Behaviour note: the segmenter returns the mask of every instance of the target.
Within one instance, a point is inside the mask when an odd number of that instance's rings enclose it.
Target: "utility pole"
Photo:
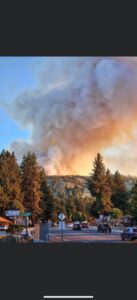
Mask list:
[[[49,242],[49,221],[47,221],[47,242]]]
[[[27,216],[25,216],[25,221],[26,233],[26,237],[28,233],[28,227],[27,220]]]
[[[63,231],[63,221],[61,219],[61,241],[63,244],[64,239],[63,241],[64,238]]]

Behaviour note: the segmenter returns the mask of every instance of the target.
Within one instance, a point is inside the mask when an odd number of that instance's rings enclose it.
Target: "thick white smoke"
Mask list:
[[[130,165],[137,155],[136,151],[128,158],[128,152],[118,152],[119,146],[127,144],[130,151],[130,145],[136,143],[137,131],[137,62],[136,58],[131,58],[74,57],[64,58],[59,57],[55,58],[51,57],[46,60],[39,74],[39,89],[25,91],[21,94],[11,103],[7,105],[7,109],[10,115],[22,126],[31,129],[31,140],[27,142],[14,141],[11,145],[11,149],[14,150],[18,157],[30,150],[36,153],[41,164],[45,166],[46,171],[50,174],[88,174],[91,168],[91,163],[97,152],[103,153],[108,166],[112,170],[120,167],[120,171],[128,173],[129,169],[133,175]],[[123,162],[121,167],[121,157]]]

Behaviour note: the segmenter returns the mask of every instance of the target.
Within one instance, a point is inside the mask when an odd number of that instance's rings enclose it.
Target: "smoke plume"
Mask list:
[[[14,141],[10,146],[15,152],[19,158],[29,150],[35,152],[40,162],[45,168],[48,174],[81,174],[88,175],[92,167],[92,162],[97,152],[101,152],[108,167],[113,171],[117,169],[124,173],[137,174],[137,142],[137,58],[119,57],[74,57],[64,58],[59,57],[55,58],[51,57],[46,60],[38,75],[39,83],[39,88],[36,90],[26,90],[15,99],[12,103],[6,104],[9,113],[21,126],[30,130],[31,134],[31,138],[27,141]]]

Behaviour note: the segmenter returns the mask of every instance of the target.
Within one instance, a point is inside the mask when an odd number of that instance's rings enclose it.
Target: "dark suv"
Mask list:
[[[81,223],[81,227],[84,228],[89,228],[88,222],[84,221]]]
[[[131,241],[137,239],[137,228],[131,228],[133,227],[130,228],[126,228],[123,232],[122,234],[121,232],[121,238],[123,241],[126,240]]]
[[[106,232],[111,233],[112,230],[110,225],[105,223],[101,223],[103,224],[99,224],[98,229],[97,228],[98,233],[108,233]]]
[[[73,230],[81,230],[81,226],[80,223],[74,223],[73,226]]]

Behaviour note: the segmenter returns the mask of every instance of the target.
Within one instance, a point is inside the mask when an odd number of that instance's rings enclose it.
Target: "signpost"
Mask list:
[[[29,218],[28,217],[24,217],[23,219],[23,223],[22,223],[24,227],[29,226]]]
[[[26,230],[26,236],[28,234],[28,230],[29,220],[29,216],[33,215],[32,214],[31,212],[23,212],[25,213],[20,213],[19,216],[21,216],[25,218],[25,223],[24,221],[25,225],[24,223]]]
[[[64,224],[63,220],[65,219],[65,215],[62,213],[61,212],[58,216],[58,217],[61,222],[60,221],[61,227],[61,242],[63,242],[63,226],[64,228],[63,224],[64,226],[63,222]]]
[[[12,219],[14,219],[14,223],[17,225],[22,223],[23,225],[26,229],[26,235],[28,234],[29,218],[32,214],[31,212],[26,212],[20,213],[19,210],[13,209],[9,210],[8,209],[5,213],[6,217],[8,217]],[[22,222],[20,217],[21,217],[25,218],[22,220]],[[19,224],[17,220],[19,219]]]
[[[62,230],[62,228],[65,229],[65,222],[63,221],[59,221],[59,230]]]

